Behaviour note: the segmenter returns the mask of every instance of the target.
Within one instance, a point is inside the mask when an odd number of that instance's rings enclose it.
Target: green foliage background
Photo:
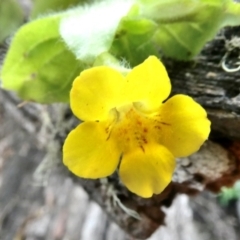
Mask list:
[[[93,12],[94,5],[90,2],[85,6],[86,1],[74,0],[53,0],[49,1],[35,0],[33,9],[30,16],[36,19],[24,24],[15,34],[4,62],[1,74],[3,88],[16,91],[21,98],[42,103],[63,102],[69,102],[69,92],[72,82],[77,75],[86,68],[94,66],[98,61],[98,65],[111,65],[112,59],[120,64],[123,58],[133,67],[140,63],[150,55],[157,55],[161,58],[161,54],[179,60],[188,61],[194,58],[208,41],[212,39],[223,26],[236,26],[240,24],[240,5],[230,0],[132,0],[132,7],[119,20],[114,20],[117,27],[113,34],[107,31],[103,34],[96,29],[105,22],[100,19],[111,21],[108,17],[99,15],[97,7]],[[8,0],[10,5],[6,6],[7,0],[3,0],[0,5],[0,12],[9,13],[10,9],[16,11],[16,17],[9,23],[9,15],[0,15],[0,29],[3,33],[1,40],[10,34],[7,29],[11,25],[13,30],[17,25],[22,24],[22,14],[14,0]],[[93,38],[96,43],[100,42],[105,51],[95,54],[96,48],[89,47],[89,56],[96,56],[90,62],[80,58],[78,54]],[[99,23],[90,29],[92,34],[85,38],[80,38],[84,31],[89,31],[87,22],[80,22],[77,16],[81,14],[93,14],[87,19],[99,18]],[[71,24],[83,30],[76,34],[69,31],[66,39],[61,32],[63,23],[70,28]],[[105,7],[108,11],[110,0],[101,2],[101,8]],[[83,11],[86,7],[90,11]],[[102,58],[102,54],[107,57]]]

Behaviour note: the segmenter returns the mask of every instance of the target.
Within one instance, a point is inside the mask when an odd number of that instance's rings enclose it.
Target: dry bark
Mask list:
[[[185,63],[168,60],[165,61],[173,86],[173,93],[182,93],[190,95],[193,97],[207,109],[208,115],[212,122],[212,130],[224,137],[232,139],[233,138],[240,139],[240,131],[236,131],[240,128],[240,75],[239,71],[233,72],[226,72],[222,67],[222,62],[226,53],[229,53],[226,59],[226,65],[231,69],[237,67],[238,57],[239,57],[240,43],[239,27],[227,28],[221,31],[215,39],[207,44],[201,53],[194,61]]]

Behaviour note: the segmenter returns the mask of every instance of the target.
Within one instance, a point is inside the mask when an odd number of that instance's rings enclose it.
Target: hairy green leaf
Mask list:
[[[73,79],[78,75],[82,68],[82,64],[78,61],[76,59],[73,53],[69,51],[61,40],[58,29],[59,29],[59,24],[62,14],[58,14],[48,17],[36,20],[25,25],[18,31],[13,40],[9,51],[8,52],[2,69],[1,76],[3,83],[3,88],[16,91],[22,99],[35,101],[43,103],[58,102],[66,102],[69,98],[69,92]]]
[[[139,16],[139,9],[137,5],[134,5],[128,15],[122,19],[120,24],[117,30],[110,52],[114,55],[118,57],[119,59],[124,58],[133,66],[134,66],[142,62],[150,55],[158,55],[158,47],[153,43],[152,39],[155,32],[158,26],[155,22],[146,18]]]
[[[158,23],[158,28],[153,36],[153,40],[165,55],[171,57],[181,60],[187,60],[191,59],[199,53],[207,41],[211,40],[221,28],[228,25],[235,26],[240,24],[240,11],[239,4],[234,3],[230,0],[221,0],[217,1],[209,0],[200,0],[196,1],[192,0],[176,1],[176,6],[179,6],[181,3],[183,8],[185,8],[186,16],[177,14],[175,18],[172,12],[172,21],[170,17],[170,11],[168,11],[168,19],[159,18],[155,21]],[[189,2],[195,3],[194,7]],[[170,1],[173,5],[174,0]]]
[[[133,4],[134,0],[122,1],[124,0],[107,0],[103,1],[96,1],[91,5],[80,6],[76,8],[69,11],[69,15],[64,18],[61,22],[60,27],[60,32],[63,39],[70,49],[73,51],[77,58],[81,60],[90,65],[92,65],[97,57],[101,54],[108,51],[111,47],[117,29],[122,17],[126,15],[130,9]]]
[[[161,53],[167,56],[180,60],[190,60],[198,54],[206,43],[214,37],[221,28],[228,25],[233,26],[240,25],[240,4],[235,3],[231,0],[165,0],[161,1],[155,0],[137,0],[137,4],[130,11],[127,16],[123,17],[118,28],[110,52],[120,58],[126,58],[133,65],[138,64],[151,54],[157,55]]]

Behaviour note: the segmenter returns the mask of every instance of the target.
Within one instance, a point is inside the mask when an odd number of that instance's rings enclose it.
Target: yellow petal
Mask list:
[[[171,84],[167,73],[165,68],[161,62],[154,56],[151,56],[141,64],[135,67],[127,76],[127,84],[125,94],[134,102],[139,102],[135,105],[139,109],[145,111],[150,110],[155,110],[161,105],[162,101],[166,99],[169,95],[171,90]]]
[[[70,100],[71,108],[74,114],[81,120],[85,121],[106,120],[109,116],[109,111],[122,101],[122,96],[121,92],[125,81],[121,74],[117,71],[111,68],[104,66],[99,67],[94,67],[90,69],[84,71],[74,80],[70,95]]]
[[[143,145],[143,148],[137,148],[123,155],[123,157],[120,166],[119,174],[122,181],[130,191],[142,197],[146,198],[151,197],[154,193],[157,194],[161,193],[170,182],[174,171],[175,165],[175,161],[173,155],[164,147],[160,145],[154,144]]]
[[[109,138],[109,131],[107,123],[86,122],[81,124],[76,128],[72,130],[65,141],[63,148],[63,163],[68,167],[71,172],[80,177],[93,179],[105,177],[111,175],[115,170],[119,162],[120,157],[120,153],[117,147],[113,141]]]
[[[175,157],[182,157],[187,156],[197,151],[203,143],[208,137],[210,132],[210,122],[207,118],[207,114],[205,110],[197,103],[190,97],[183,95],[176,95],[164,103],[160,109],[159,124],[159,131],[158,135],[159,143],[164,145],[166,147],[172,152]]]

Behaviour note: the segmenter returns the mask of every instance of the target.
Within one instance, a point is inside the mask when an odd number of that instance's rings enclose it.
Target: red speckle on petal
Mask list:
[[[145,150],[143,146],[141,144],[140,147],[145,154]]]
[[[137,124],[140,126],[142,126],[142,122],[141,121],[137,121]]]
[[[147,144],[147,142],[146,138],[144,138],[142,139],[145,144]]]

